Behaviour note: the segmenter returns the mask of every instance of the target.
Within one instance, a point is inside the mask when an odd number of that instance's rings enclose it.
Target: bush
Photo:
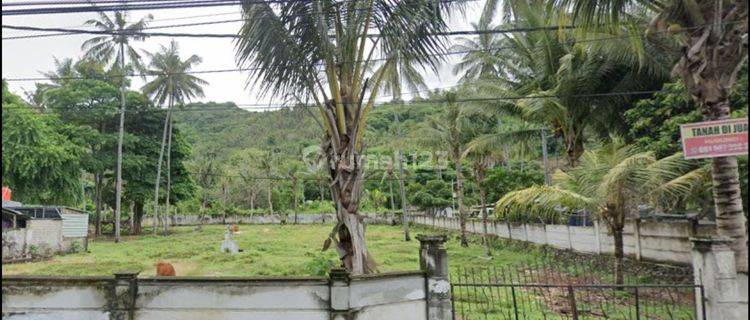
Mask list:
[[[70,248],[69,253],[77,253],[81,251],[82,247],[79,241],[72,241],[71,244]]]
[[[313,255],[311,260],[305,265],[305,269],[309,274],[317,276],[326,276],[329,270],[335,266],[336,262],[328,256],[321,252]]]

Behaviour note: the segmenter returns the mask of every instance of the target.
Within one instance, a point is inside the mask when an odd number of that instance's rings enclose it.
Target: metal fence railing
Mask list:
[[[533,319],[706,319],[696,310],[705,310],[696,306],[696,301],[702,300],[702,286],[688,283],[666,283],[658,281],[651,283],[632,282],[619,285],[604,282],[597,272],[585,274],[570,273],[554,267],[533,268],[521,267],[472,268],[458,269],[451,273],[452,299],[454,319],[459,320],[482,319],[506,319],[510,320]]]

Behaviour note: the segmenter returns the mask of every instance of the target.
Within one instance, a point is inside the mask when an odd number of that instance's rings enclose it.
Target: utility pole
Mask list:
[[[397,149],[397,154],[399,169],[399,185],[401,197],[402,207],[402,221],[404,232],[405,241],[410,241],[409,226],[409,221],[407,211],[407,202],[405,194],[404,178],[403,159],[403,154],[400,143],[401,143],[401,131],[400,124],[397,111],[394,106],[394,119],[396,123],[397,135],[397,140],[399,145]]]
[[[124,60],[125,62],[124,53],[124,41],[120,40],[120,65],[121,69],[120,86],[121,100],[119,124],[119,129],[117,149],[116,177],[115,214],[115,243],[120,242],[120,228],[121,206],[122,184],[122,163],[123,159],[122,148],[124,136],[125,103],[125,77]]]
[[[542,128],[541,131],[542,153],[543,159],[544,175],[545,181],[545,185],[550,186],[551,184],[551,178],[549,172],[548,155],[547,148],[547,144],[546,133],[544,128]]]

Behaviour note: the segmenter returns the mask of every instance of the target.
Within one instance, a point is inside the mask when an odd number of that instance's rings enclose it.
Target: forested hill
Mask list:
[[[287,156],[291,156],[307,146],[319,144],[322,132],[312,116],[317,114],[317,109],[305,110],[301,108],[293,109],[289,108],[271,111],[257,112],[249,112],[237,107],[233,102],[217,103],[212,102],[189,104],[175,112],[175,124],[187,134],[189,140],[193,146],[193,152],[196,156],[210,152],[215,152],[219,158],[225,158],[235,151],[250,148],[272,151]],[[441,106],[436,103],[423,102],[403,105],[388,104],[377,106],[369,115],[365,137],[368,149],[372,151],[384,151],[393,145],[396,132],[394,118],[394,107],[398,110],[406,149],[417,148],[414,143],[409,143],[411,136],[427,118],[439,112]]]
[[[235,151],[250,148],[254,148],[285,153],[314,143],[320,135],[320,131],[312,118],[301,110],[294,110],[286,109],[274,111],[258,112],[249,112],[241,109],[231,102],[221,103],[192,103],[175,112],[175,124],[186,133],[193,147],[194,155],[204,154],[208,152],[215,152],[221,160]]]

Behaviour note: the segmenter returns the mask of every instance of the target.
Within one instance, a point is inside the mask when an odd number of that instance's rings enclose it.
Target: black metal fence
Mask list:
[[[670,281],[670,276],[658,279],[630,274],[625,284],[620,285],[610,284],[607,272],[584,267],[575,267],[571,268],[564,263],[558,264],[536,264],[531,266],[457,269],[451,275],[453,300],[454,320],[483,319],[507,319],[511,320],[530,319],[706,319],[697,312],[696,298],[702,296],[702,287],[685,281]]]

